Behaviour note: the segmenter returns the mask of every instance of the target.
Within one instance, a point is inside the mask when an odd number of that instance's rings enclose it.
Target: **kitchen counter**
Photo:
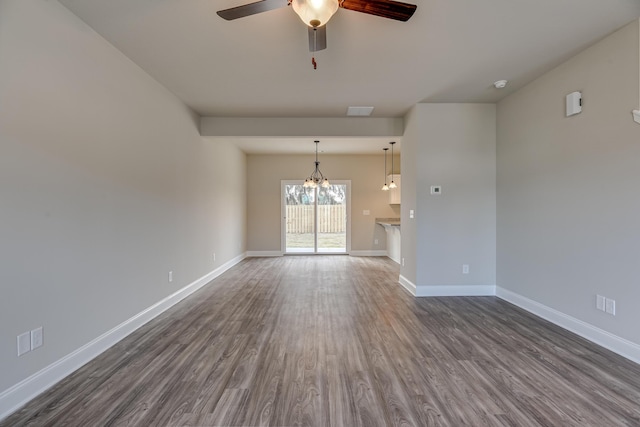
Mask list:
[[[400,218],[376,218],[376,223],[381,225],[387,227],[387,226],[400,227],[401,221],[400,223]]]
[[[400,218],[376,218],[375,221],[384,228],[386,232],[387,256],[397,263],[401,264],[401,245],[400,222]]]

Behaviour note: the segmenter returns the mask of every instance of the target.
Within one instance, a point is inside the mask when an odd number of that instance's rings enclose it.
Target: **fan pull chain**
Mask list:
[[[314,52],[317,51],[317,29],[315,28],[313,29],[314,39]],[[317,63],[313,54],[312,57],[312,64],[315,71],[317,68]]]

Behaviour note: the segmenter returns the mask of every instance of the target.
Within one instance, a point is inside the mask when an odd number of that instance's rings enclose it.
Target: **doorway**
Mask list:
[[[304,187],[301,181],[282,181],[281,187],[282,203],[282,246],[284,254],[347,254],[350,249],[350,181],[331,181],[331,185],[325,189],[320,186],[314,188]]]

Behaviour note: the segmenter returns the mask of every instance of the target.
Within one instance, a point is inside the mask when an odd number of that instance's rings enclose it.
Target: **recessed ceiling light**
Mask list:
[[[369,116],[371,115],[374,108],[374,107],[353,106],[349,106],[347,110],[347,116]]]
[[[507,80],[499,80],[495,82],[494,83],[495,88],[500,89],[501,89],[505,88],[508,82]]]

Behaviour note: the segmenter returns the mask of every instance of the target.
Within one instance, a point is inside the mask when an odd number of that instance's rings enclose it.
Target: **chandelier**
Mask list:
[[[322,173],[319,168],[318,153],[318,147],[319,141],[315,139],[314,143],[316,144],[315,153],[315,168],[311,175],[305,179],[303,187],[315,188],[319,185],[324,188],[329,188],[330,184],[328,180]]]

